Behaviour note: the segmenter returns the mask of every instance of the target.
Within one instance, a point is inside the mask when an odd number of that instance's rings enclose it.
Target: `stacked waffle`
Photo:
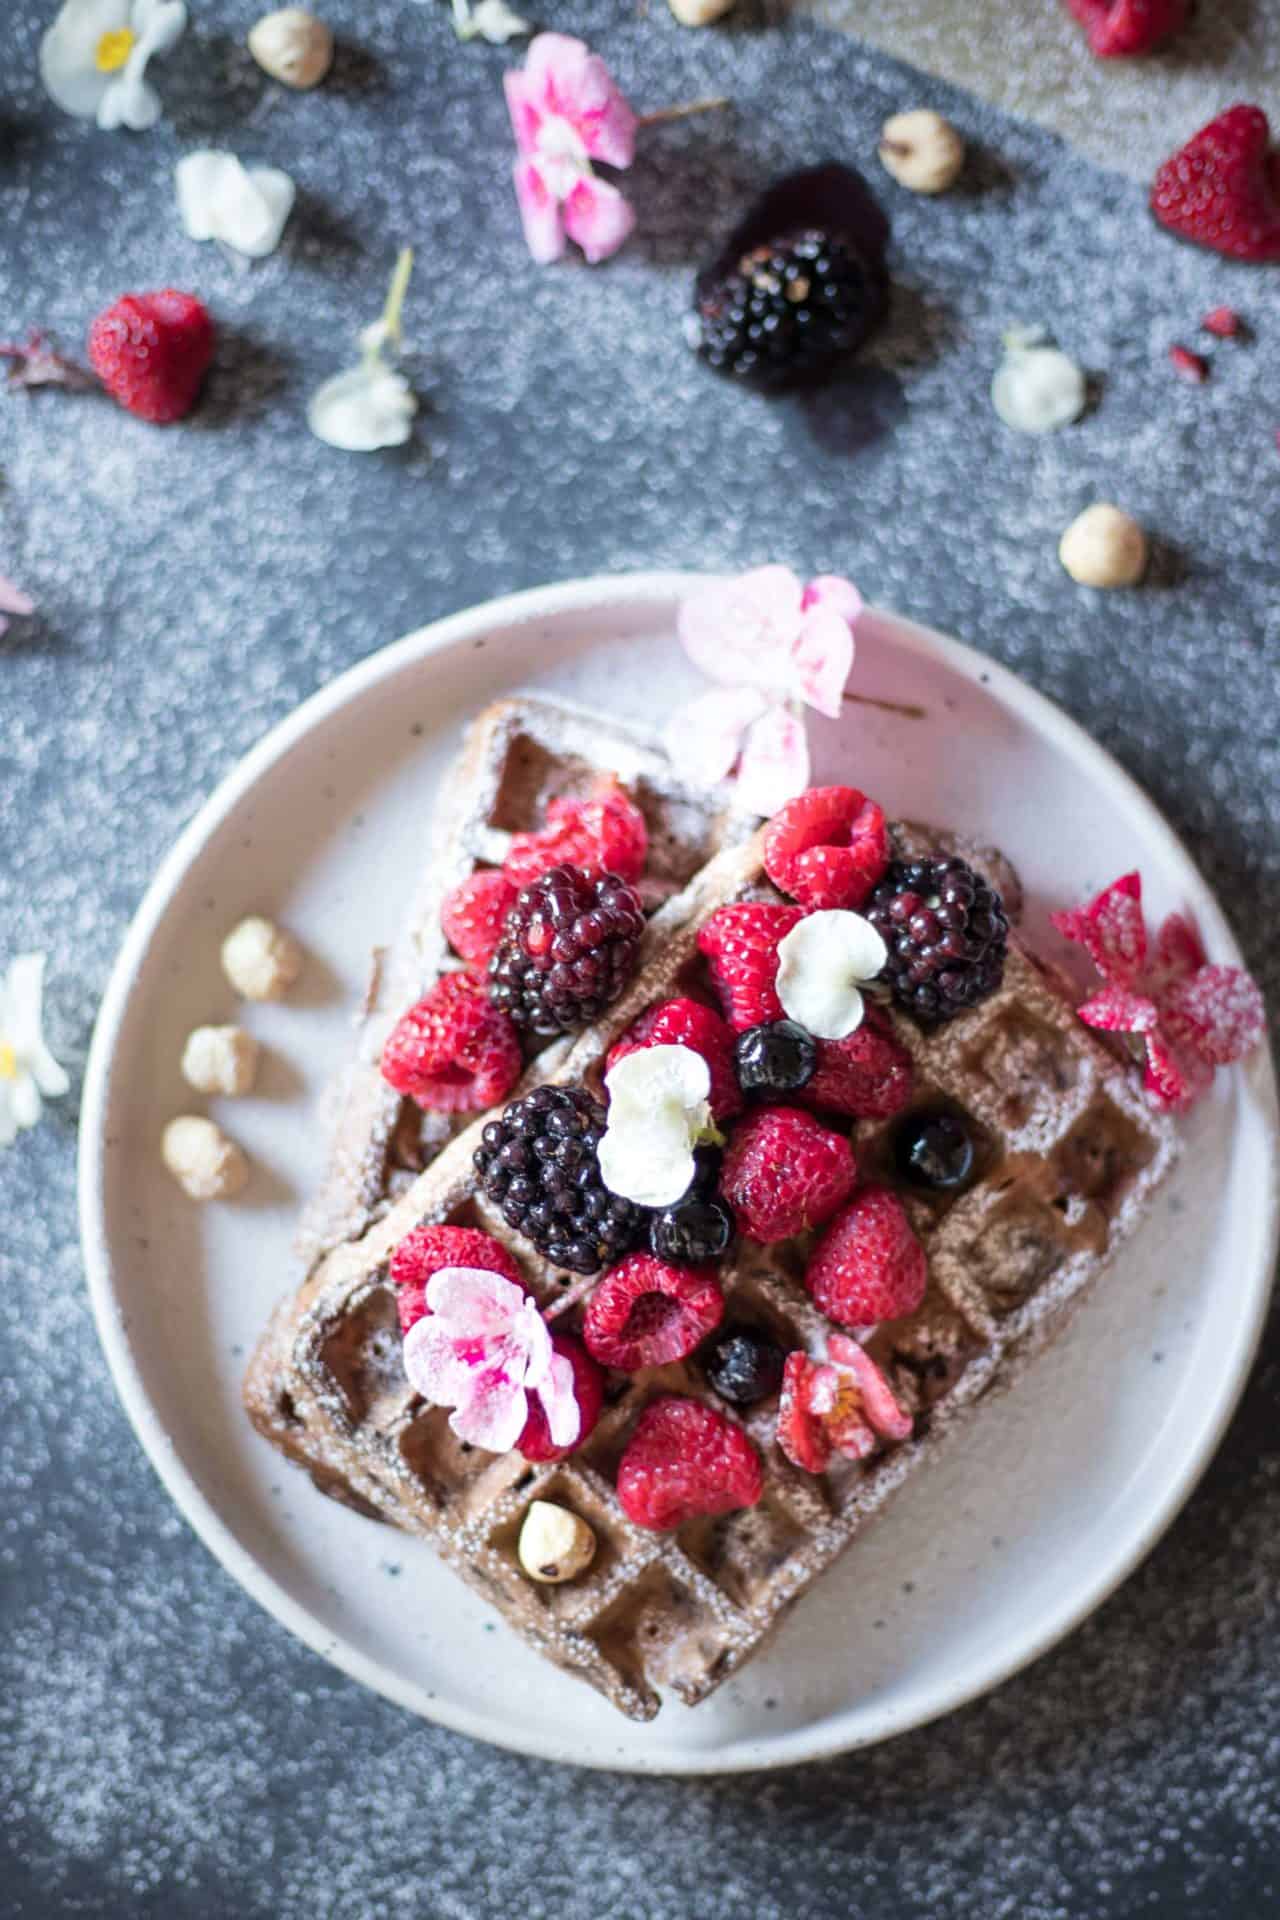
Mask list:
[[[772,897],[759,834],[744,841],[724,806],[680,795],[653,751],[604,738],[600,724],[518,704],[482,718],[450,789],[453,818],[428,888],[367,1033],[342,1120],[321,1251],[300,1291],[276,1312],[246,1379],[246,1404],[257,1427],[329,1492],[425,1538],[543,1654],[590,1681],[630,1717],[651,1718],[666,1687],[689,1705],[700,1701],[761,1644],[787,1608],[847,1546],[898,1485],[939,1450],[947,1431],[1052,1337],[1141,1215],[1175,1151],[1171,1125],[1149,1109],[1124,1066],[1080,1025],[1057,982],[1013,939],[1000,990],[950,1024],[927,1033],[895,1011],[892,1028],[914,1063],[912,1106],[961,1116],[977,1151],[972,1177],[958,1195],[901,1187],[900,1196],[928,1259],[928,1291],[916,1312],[878,1327],[866,1345],[915,1425],[911,1439],[858,1462],[837,1455],[822,1474],[799,1472],[776,1445],[777,1400],[741,1415],[764,1464],[759,1503],[658,1534],[631,1524],[615,1493],[616,1467],[640,1413],[660,1394],[676,1392],[724,1410],[694,1357],[608,1379],[603,1417],[570,1459],[534,1467],[518,1452],[495,1457],[457,1439],[445,1409],[426,1405],[407,1384],[388,1259],[420,1221],[482,1228],[512,1253],[551,1326],[573,1330],[596,1281],[566,1274],[539,1258],[480,1191],[472,1159],[488,1114],[474,1119],[435,1151],[375,1083],[378,1032],[421,991],[443,959],[438,902],[475,860],[500,858],[503,833],[530,820],[546,791],[578,783],[603,763],[633,782],[651,820],[655,897],[635,976],[603,1020],[529,1061],[522,1087],[543,1080],[600,1094],[607,1051],[645,1009],[676,994],[712,998],[697,932],[720,905]],[[830,1328],[801,1286],[808,1246],[803,1238],[764,1248],[743,1240],[719,1271],[728,1321],[765,1329],[782,1349],[822,1354]],[[521,1526],[533,1500],[567,1506],[590,1523],[599,1545],[589,1570],[565,1586],[531,1583],[516,1555]],[[896,1186],[895,1120],[852,1123],[860,1172]],[[932,838],[899,828],[897,850],[914,854]],[[1013,882],[989,855],[981,862],[1009,895]]]

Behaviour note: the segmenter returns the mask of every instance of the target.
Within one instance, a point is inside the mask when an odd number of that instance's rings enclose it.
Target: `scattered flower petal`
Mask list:
[[[533,30],[531,24],[511,8],[505,0],[481,0],[473,7],[468,5],[468,0],[451,0],[454,29],[458,38],[463,41],[481,38],[490,44],[505,44],[514,38],[530,34]]]
[[[249,259],[265,258],[276,248],[295,200],[295,183],[287,173],[271,167],[245,168],[233,153],[205,148],[186,155],[174,168],[180,215],[188,235],[195,240],[217,240]]]
[[[581,41],[558,33],[542,33],[532,39],[524,68],[505,74],[504,87],[518,154],[513,176],[526,242],[534,259],[544,265],[562,256],[567,238],[575,241],[593,265],[618,250],[634,227],[634,214],[619,190],[594,174],[592,159],[624,170],[633,160],[637,118],[614,82],[604,62]]]
[[[1084,372],[1067,355],[1056,348],[1033,343],[1031,334],[1011,332],[1005,335],[1006,357],[994,376],[991,391],[992,404],[1003,423],[1019,431],[1033,433],[1053,431],[1078,419],[1088,399]]]
[[[738,763],[737,792],[741,805],[767,819],[806,789],[810,779],[810,758],[803,718],[790,708],[774,704],[746,730]]]
[[[1203,384],[1209,377],[1209,363],[1205,358],[1180,344],[1174,344],[1168,350],[1168,358],[1175,372],[1182,378],[1192,384]]]
[[[872,923],[859,913],[843,909],[824,909],[806,915],[779,941],[776,989],[785,1013],[819,1039],[840,1040],[861,1026],[866,1009],[861,988],[878,977],[889,956],[884,941]]]
[[[146,130],[160,118],[161,101],[145,77],[150,58],[173,48],[187,25],[187,12],[182,0],[67,0],[40,42],[40,74],[48,92],[63,110],[78,117],[95,118],[100,128]]]
[[[74,390],[90,390],[99,384],[88,370],[54,350],[47,336],[38,330],[31,330],[25,343],[11,342],[0,343],[0,358],[11,361],[7,383],[12,387],[34,387],[46,385],[59,385]]]
[[[0,980],[0,1148],[12,1144],[19,1129],[34,1127],[42,1115],[42,1097],[55,1098],[67,1093],[70,1084],[66,1072],[54,1058],[45,1041],[43,1031],[43,991],[45,956],[39,952],[16,956]]]
[[[697,787],[712,787],[727,778],[737,761],[746,730],[770,708],[767,697],[756,688],[740,687],[713,690],[679,707],[668,724],[664,736],[665,747],[680,777]]]
[[[360,334],[362,358],[358,365],[328,379],[313,395],[307,409],[308,427],[319,439],[341,450],[367,452],[405,443],[409,437],[418,402],[406,378],[385,362],[384,348],[400,346],[400,315],[414,256],[407,247],[399,254],[383,316]]]

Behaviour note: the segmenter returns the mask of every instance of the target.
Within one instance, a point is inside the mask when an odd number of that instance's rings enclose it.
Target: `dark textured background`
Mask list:
[[[441,8],[346,2],[325,10],[348,34],[332,83],[309,97],[266,89],[238,45],[256,6],[212,0],[159,80],[171,117],[147,135],[104,134],[54,113],[33,78],[38,23],[8,10],[0,132],[0,330],[50,325],[72,346],[95,310],[125,287],[188,284],[211,302],[223,339],[204,405],[185,426],[155,431],[94,398],[0,394],[0,566],[37,596],[41,612],[0,639],[0,950],[49,949],[54,1040],[81,1052],[115,949],[156,861],[200,799],[260,733],[338,669],[406,629],[495,592],[594,569],[787,561],[850,572],[870,596],[985,647],[1063,703],[1141,779],[1193,845],[1274,998],[1279,615],[1276,279],[1182,249],[1147,225],[1140,187],[847,39],[801,23],[684,34],[655,1],[649,19],[571,0],[554,18],[597,41],[639,106],[728,91],[735,114],[647,134],[632,180],[641,233],[612,265],[536,270],[524,254],[509,193],[499,51],[454,45]],[[1188,1510],[1144,1567],[1070,1642],[984,1702],[884,1748],[790,1775],[687,1784],[588,1776],[490,1751],[412,1721],[307,1654],[233,1585],[173,1512],[114,1400],[92,1327],[75,1245],[73,1100],[0,1161],[0,1790],[0,1908],[24,1915],[431,1916],[431,1920],[822,1916],[1058,1920],[1160,1913],[1259,1920],[1279,1902],[1280,1343],[1274,1327],[1228,1441]],[[976,159],[960,192],[930,203],[881,184],[896,230],[894,318],[858,377],[819,409],[753,400],[704,377],[679,339],[690,268],[749,192],[786,166],[833,155],[866,160],[885,112],[925,100],[942,104],[973,139]],[[322,448],[302,425],[303,400],[377,311],[396,245],[420,249],[408,315],[424,412],[409,448],[367,459]],[[169,171],[178,151],[213,138],[295,173],[301,202],[279,254],[245,272],[180,233]],[[1003,326],[1040,320],[1099,378],[1096,410],[1058,437],[1023,441],[998,426],[985,395]],[[1151,584],[1109,599],[1072,587],[1053,557],[1060,528],[1098,492],[1133,507],[1159,537]],[[1222,299],[1244,308],[1257,339],[1215,347],[1213,381],[1193,390],[1170,376],[1163,350]]]

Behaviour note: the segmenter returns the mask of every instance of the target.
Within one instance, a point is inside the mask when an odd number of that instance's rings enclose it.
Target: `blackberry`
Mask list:
[[[781,1386],[785,1357],[775,1342],[760,1330],[740,1325],[723,1330],[709,1349],[703,1363],[708,1382],[720,1397],[737,1406],[748,1406],[776,1394]]]
[[[711,369],[759,386],[774,386],[827,371],[833,363],[861,346],[879,320],[883,304],[879,284],[856,247],[842,237],[813,228],[782,236],[742,254],[731,268],[697,288],[693,339],[699,356]]]
[[[900,1176],[911,1185],[935,1191],[954,1191],[968,1182],[973,1169],[975,1155],[973,1142],[968,1130],[956,1116],[944,1110],[922,1110],[906,1116],[897,1130],[894,1139],[894,1160]]]
[[[556,866],[522,889],[504,922],[502,934],[489,962],[490,999],[518,1025],[544,1037],[581,1027],[597,1017],[617,996],[633,971],[645,919],[640,898],[627,883],[611,872],[594,877],[571,865]]]
[[[650,1243],[652,1251],[659,1259],[678,1264],[700,1264],[721,1259],[734,1237],[734,1220],[729,1210],[720,1200],[691,1193],[680,1201],[654,1214],[650,1224]]]
[[[486,1124],[473,1160],[485,1194],[501,1211],[508,1226],[524,1235],[551,1263],[579,1274],[591,1274],[620,1258],[644,1239],[649,1211],[609,1191],[600,1174],[597,1151],[606,1123],[605,1109],[583,1089],[541,1087],[508,1105],[500,1117]]]
[[[992,994],[1001,985],[1008,925],[998,893],[958,857],[934,861],[893,861],[862,910],[884,939],[890,955],[878,978],[891,988],[895,999],[924,1026],[938,1025]]]
[[[800,1023],[785,1019],[748,1029],[737,1038],[734,1051],[735,1070],[740,1087],[745,1091],[787,1092],[799,1090],[811,1079],[816,1069],[818,1054],[816,1041]]]

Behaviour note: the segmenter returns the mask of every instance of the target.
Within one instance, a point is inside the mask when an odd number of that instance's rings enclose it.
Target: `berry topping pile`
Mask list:
[[[402,1332],[406,1332],[428,1312],[425,1297],[426,1285],[436,1271],[450,1267],[477,1269],[493,1272],[523,1287],[525,1282],[515,1259],[495,1238],[478,1229],[423,1223],[412,1230],[394,1249],[389,1260],[389,1277],[395,1289],[398,1314]]]
[[[923,1025],[933,1025],[949,1019],[993,993],[1001,984],[1008,925],[998,893],[962,860],[951,858],[937,861],[893,862],[870,896],[865,915],[890,949],[881,978],[892,988],[895,999]]]
[[[851,787],[810,788],[775,814],[765,834],[764,860],[767,873],[777,887],[805,907],[819,909],[853,909],[861,906],[889,863],[889,841],[882,808]]]
[[[523,1063],[518,1034],[507,1015],[491,1003],[482,984],[470,974],[446,974],[398,1022],[383,1047],[381,1074],[397,1092],[409,1096],[425,1109],[447,1112],[484,1110],[502,1100],[515,1084]]]
[[[585,1026],[616,998],[634,970],[645,921],[640,898],[628,884],[610,872],[593,877],[579,868],[558,865],[523,887],[510,911],[489,962],[490,998],[521,1027],[543,1037]]]
[[[969,1181],[974,1167],[975,1153],[971,1135],[961,1119],[949,1111],[924,1109],[911,1114],[902,1123],[894,1136],[894,1162],[899,1176],[910,1185],[932,1192],[955,1192]]]
[[[729,1118],[741,1110],[740,1074],[735,1076],[734,1033],[713,1009],[691,998],[672,998],[645,1011],[607,1053],[606,1073],[634,1051],[662,1045],[682,1045],[699,1054],[707,1063],[711,1075],[710,1100],[712,1114],[718,1122]]]
[[[532,1464],[543,1464],[566,1458],[580,1447],[598,1423],[604,1400],[604,1373],[578,1338],[555,1331],[552,1335],[552,1347],[555,1355],[568,1361],[572,1371],[573,1390],[580,1416],[579,1433],[570,1445],[557,1447],[552,1440],[546,1412],[540,1398],[531,1398],[526,1423],[516,1443],[516,1449]]]
[[[747,1093],[778,1093],[797,1092],[812,1080],[818,1061],[818,1042],[797,1022],[785,1019],[748,1029],[740,1035],[734,1049],[734,1062],[739,1086]]]
[[[192,409],[214,353],[215,329],[207,309],[194,296],[170,288],[155,292],[123,295],[92,322],[88,343],[89,359],[101,382],[123,408],[154,424],[169,424],[183,417]]]
[[[898,1197],[886,1187],[865,1186],[836,1214],[814,1250],[804,1276],[805,1285],[818,1309],[833,1321],[851,1328],[864,1328],[913,1313],[924,1299],[927,1277],[927,1259]]]
[[[672,1531],[698,1516],[721,1514],[757,1504],[763,1491],[763,1466],[758,1452],[741,1428],[726,1415],[691,1398],[667,1394],[654,1400],[641,1414],[618,1466],[617,1491],[623,1510],[634,1524],[655,1531]]]
[[[1261,262],[1280,259],[1280,164],[1271,150],[1267,116],[1257,107],[1238,103],[1201,130],[1157,171],[1151,194],[1151,210],[1156,220],[1180,237],[1244,261]]]
[[[540,830],[514,834],[502,869],[515,888],[525,887],[555,866],[572,865],[595,877],[609,872],[628,883],[639,882],[644,872],[648,840],[644,814],[614,774],[600,777],[586,797],[560,796],[548,802],[546,825]]]
[[[696,302],[696,347],[700,358],[714,370],[762,387],[777,387],[823,374],[862,345],[882,315],[880,283],[850,240],[811,229],[778,238],[744,253],[728,271],[700,285]]]
[[[668,1264],[646,1253],[634,1253],[610,1271],[594,1290],[584,1314],[584,1337],[589,1352],[600,1362],[627,1372],[674,1362],[690,1354],[720,1323],[725,1303],[713,1268]]]
[[[851,1192],[856,1178],[853,1152],[846,1137],[825,1127],[807,1113],[785,1106],[763,1106],[751,1114],[735,1129],[726,1152],[720,1190],[733,1211],[741,1231],[760,1244],[773,1244],[825,1223]]]
[[[775,1341],[759,1329],[738,1325],[725,1329],[710,1345],[702,1362],[709,1385],[721,1398],[736,1406],[752,1406],[775,1395],[781,1386],[785,1356]]]
[[[540,1087],[511,1104],[484,1127],[481,1146],[475,1151],[475,1165],[484,1194],[499,1207],[508,1226],[524,1235],[551,1263],[577,1273],[591,1274],[630,1251],[644,1238],[648,1225],[646,1211],[605,1188],[596,1154],[605,1125],[605,1110],[583,1089]]]
[[[698,949],[708,959],[715,986],[730,1025],[738,1031],[782,1020],[785,1016],[775,985],[779,962],[778,947],[784,936],[805,916],[801,907],[752,902],[721,906],[707,920],[698,933]]]

